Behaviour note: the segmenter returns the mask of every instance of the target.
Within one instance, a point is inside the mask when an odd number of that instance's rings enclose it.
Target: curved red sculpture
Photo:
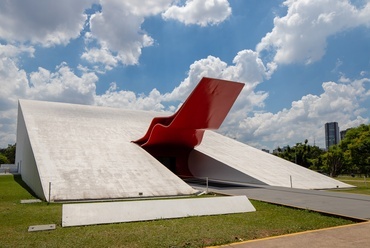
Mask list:
[[[222,123],[245,84],[229,81],[204,77],[198,84],[180,108],[174,115],[167,117],[157,117],[153,119],[145,135],[134,142],[145,148],[149,148],[155,146],[177,146],[193,148],[201,143],[205,129],[218,129]]]

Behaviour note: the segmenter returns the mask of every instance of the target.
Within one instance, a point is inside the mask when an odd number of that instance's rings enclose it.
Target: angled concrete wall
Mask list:
[[[185,183],[139,146],[131,142],[142,135],[153,117],[159,115],[157,113],[78,105],[36,101],[20,100],[19,109],[16,164],[21,163],[21,174],[23,179],[35,192],[41,198],[49,200],[49,183],[51,183],[50,201],[63,200],[100,199],[177,195],[183,195],[192,194],[197,192]]]
[[[199,177],[208,177],[212,179],[248,183],[267,184],[267,185],[308,189],[321,189],[354,187],[344,183],[285,160],[273,155],[239,142],[235,140],[213,132],[207,131],[204,136],[203,141],[189,156],[189,168],[193,175]],[[237,171],[243,175],[235,175]]]
[[[41,181],[33,152],[28,134],[25,121],[24,120],[22,110],[19,104],[18,109],[18,117],[17,124],[16,157],[15,162],[18,167],[19,172],[22,176],[22,180],[34,191],[34,193],[42,199],[46,200],[46,196]]]
[[[117,198],[163,196],[192,194],[196,191],[179,178],[141,147],[131,142],[144,134],[153,118],[160,116],[168,116],[168,114],[154,112],[136,111],[90,106],[24,100],[20,100],[18,117],[16,161],[23,179],[40,198],[53,201],[62,200],[110,199]],[[191,152],[188,158],[188,169],[196,177],[207,177],[219,180],[288,187],[311,189],[346,187],[351,186],[325,176],[211,131],[206,131],[202,143]]]

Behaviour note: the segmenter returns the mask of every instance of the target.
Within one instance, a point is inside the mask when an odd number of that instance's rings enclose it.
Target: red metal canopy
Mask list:
[[[159,145],[166,145],[183,146],[193,148],[201,143],[203,135],[205,129],[218,129],[222,123],[245,84],[229,81],[204,77],[198,84],[180,108],[174,115],[167,117],[157,117],[153,119],[146,134],[140,140],[133,141],[144,148]]]

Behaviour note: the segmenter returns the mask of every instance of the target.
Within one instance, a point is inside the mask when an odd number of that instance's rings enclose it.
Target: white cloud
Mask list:
[[[202,26],[213,25],[218,24],[222,22],[230,16],[232,11],[227,0],[187,0],[184,6],[178,6],[174,5],[167,9],[161,16],[165,19],[172,19],[177,20],[187,25],[194,24]]]
[[[246,84],[243,91],[248,94],[252,92],[258,84],[262,82],[264,79],[269,77],[270,72],[264,65],[261,59],[259,58],[257,53],[251,50],[242,50],[237,54],[233,60],[234,65],[230,65],[213,56],[208,56],[207,58],[196,61],[191,65],[188,73],[188,77],[177,87],[172,92],[165,95],[165,100],[169,101],[180,100],[184,100],[193,89],[202,77],[211,77],[242,82]]]
[[[164,111],[162,110],[172,111],[176,110],[178,104],[185,100],[201,79],[203,77],[212,77],[243,82],[245,86],[233,108],[233,112],[230,114],[229,123],[232,123],[232,115],[239,116],[239,118],[244,116],[255,107],[263,107],[263,102],[267,96],[267,92],[254,92],[255,87],[265,78],[268,77],[269,72],[258,57],[256,52],[249,50],[244,50],[237,54],[233,61],[234,65],[229,65],[218,58],[211,56],[194,62],[190,67],[187,77],[176,87],[170,92],[162,94],[154,88],[149,95],[139,94],[138,95],[130,91],[118,90],[117,86],[114,82],[107,91],[103,94],[95,97],[95,103],[98,105],[120,107],[134,109]],[[173,107],[171,104],[177,104]]]
[[[286,16],[280,17],[275,17],[273,30],[265,35],[257,46],[256,51],[260,52],[273,50],[275,52],[274,61],[277,63],[288,63],[301,62],[309,64],[318,60],[325,54],[326,42],[328,37],[340,32],[362,25],[370,26],[370,5],[369,1],[363,8],[358,9],[347,0],[336,0],[306,1],[288,0],[283,3],[288,9]]]
[[[119,108],[131,109],[138,110],[163,111],[164,107],[161,103],[162,97],[160,93],[157,89],[153,89],[148,96],[142,94],[138,95],[132,91],[118,90],[116,83],[112,83],[109,88],[104,94],[95,96],[95,104],[99,106],[107,106]]]
[[[28,98],[40,100],[63,102],[86,104],[93,104],[94,100],[93,97],[95,93],[96,85],[95,85],[99,78],[93,73],[84,73],[79,77],[69,68],[67,64],[63,63],[56,68],[56,72],[51,72],[43,68],[39,68],[38,71],[30,73],[30,84],[31,86],[28,90]]]
[[[89,62],[93,64],[101,64],[105,67],[100,71],[102,72],[113,69],[118,64],[119,60],[119,59],[110,52],[106,47],[103,47],[99,49],[97,48],[92,48],[87,50],[82,54],[81,58],[82,58]],[[99,71],[98,68],[95,69]]]
[[[38,71],[29,74],[29,80],[27,74],[24,70],[19,69],[15,61],[10,58],[3,58],[0,58],[0,95],[2,96],[0,99],[0,147],[4,147],[15,142],[17,111],[17,103],[19,99],[29,99],[53,101],[87,104],[94,104],[95,86],[98,79],[94,73],[83,73],[79,77],[64,63],[57,67],[55,72],[51,72],[43,68],[39,68]]]
[[[4,45],[0,44],[0,58],[3,57],[1,58],[9,57],[14,59],[15,58],[19,55],[23,53],[29,54],[27,55],[33,58],[35,50],[32,46],[24,46],[22,45],[18,47],[10,44]]]
[[[26,72],[18,69],[14,61],[9,58],[0,57],[0,123],[0,147],[5,147],[9,144],[14,144],[15,140],[16,130],[17,108],[17,102],[19,97],[24,97],[26,94],[26,90],[28,86],[28,82]]]
[[[72,0],[58,1],[31,1],[14,0],[10,1],[0,1],[0,38],[12,43],[20,42],[23,43],[31,42],[33,44],[39,44],[43,46],[50,46],[62,44],[65,45],[71,40],[79,36],[87,17],[83,11],[90,6],[94,0],[90,1],[76,1]]]
[[[106,69],[110,69],[119,62],[128,65],[132,65],[137,64],[143,48],[153,45],[154,40],[141,27],[146,17],[158,14],[167,9],[172,1],[171,0],[153,1],[136,1],[132,0],[128,1],[111,0],[109,1],[101,0],[102,11],[92,15],[90,21],[91,32],[88,37],[88,40],[95,39],[99,44],[99,48],[94,47],[86,50],[82,57],[92,64],[98,62],[107,65]]]
[[[274,148],[288,144],[293,145],[297,142],[302,142],[307,138],[312,144],[315,140],[317,145],[324,148],[324,124],[327,122],[337,121],[342,130],[359,125],[363,123],[368,123],[370,120],[361,116],[366,110],[360,106],[362,102],[370,97],[370,79],[364,78],[360,80],[352,80],[349,82],[324,82],[322,85],[324,92],[320,95],[310,95],[303,96],[300,100],[294,101],[289,109],[284,109],[276,113],[262,112],[256,112],[247,118],[238,120],[239,126],[230,136],[238,137],[239,139],[260,147],[264,144],[270,148]]]

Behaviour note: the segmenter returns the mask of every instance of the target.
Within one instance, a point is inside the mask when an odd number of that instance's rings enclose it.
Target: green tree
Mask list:
[[[0,154],[1,154],[7,158],[8,163],[13,164],[15,163],[16,144],[12,145],[9,144],[7,148],[1,149],[0,150]]]
[[[340,145],[344,153],[344,157],[347,163],[350,164],[351,171],[370,176],[370,125],[365,125],[363,124],[358,127],[348,130],[345,137],[341,142]]]
[[[9,161],[5,155],[1,154],[0,155],[0,164],[8,164],[9,162]]]
[[[324,172],[328,173],[331,177],[335,177],[339,175],[343,169],[344,165],[345,165],[343,152],[340,147],[341,146],[335,145],[331,146],[330,146],[328,151],[322,155],[322,160],[323,164],[322,168]]]
[[[296,143],[296,145],[292,147],[288,146],[287,145],[286,149],[282,149],[278,146],[278,151],[275,155],[292,162],[307,168],[315,168],[312,166],[320,167],[321,163],[320,156],[323,152],[319,147],[315,146],[308,145],[308,140],[306,139],[303,144],[301,143]]]

